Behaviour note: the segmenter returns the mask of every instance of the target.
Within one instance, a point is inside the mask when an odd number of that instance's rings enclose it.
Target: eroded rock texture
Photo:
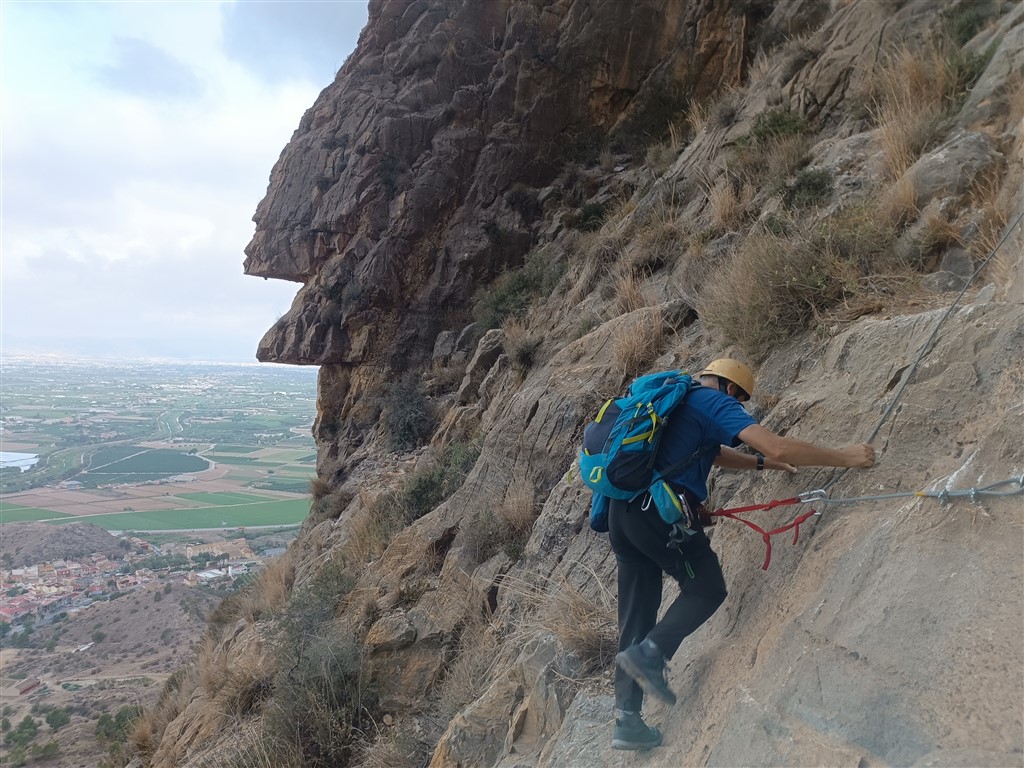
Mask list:
[[[508,1],[370,2],[370,19],[355,52],[305,116],[272,172],[269,191],[256,212],[257,233],[246,250],[245,273],[304,283],[291,310],[259,343],[259,360],[303,364],[374,364],[400,370],[422,363],[440,331],[464,326],[468,299],[477,287],[523,259],[543,211],[535,193],[554,179],[566,162],[617,127],[623,147],[643,141],[666,112],[738,80],[751,49],[754,20],[768,16],[773,4],[766,0],[742,2],[514,2]]]

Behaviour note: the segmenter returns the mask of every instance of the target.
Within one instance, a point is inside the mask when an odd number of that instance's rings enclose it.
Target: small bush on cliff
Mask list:
[[[621,370],[625,378],[633,378],[644,372],[661,353],[664,345],[665,325],[662,314],[657,308],[650,308],[645,312],[620,322],[612,341],[612,351],[616,367]]]
[[[668,80],[652,84],[640,95],[632,112],[613,132],[611,147],[617,152],[630,153],[635,160],[643,158],[647,147],[665,136],[674,120],[687,112],[691,98],[692,84],[688,78]]]
[[[411,522],[428,513],[458,489],[475,463],[480,451],[474,444],[466,442],[453,442],[447,446],[438,461],[415,473],[397,490],[387,491],[366,504],[365,512],[354,521],[347,554],[356,562],[364,562],[369,558],[383,552],[396,534]]]
[[[543,214],[543,207],[540,203],[536,192],[524,184],[516,182],[505,195],[505,200],[512,209],[519,213],[523,220],[528,223],[534,221]]]
[[[873,201],[844,209],[822,222],[801,227],[793,220],[760,234],[751,234],[743,241],[731,260],[710,280],[701,297],[701,316],[727,343],[736,344],[753,357],[761,356],[772,344],[778,343],[815,322],[847,299],[875,297],[889,293],[892,285],[911,279],[914,270],[923,267],[919,254],[894,247],[906,224],[907,217],[913,215],[903,198],[914,196],[894,184],[889,193]]]
[[[806,208],[819,205],[831,197],[834,185],[832,173],[827,169],[807,169],[799,172],[793,184],[788,187],[784,195],[784,203],[791,208]]]
[[[607,209],[603,203],[586,203],[577,211],[571,215],[566,217],[566,222],[569,226],[584,232],[591,232],[599,229],[607,216]]]
[[[844,281],[839,265],[823,256],[804,238],[783,238],[768,234],[753,234],[744,240],[732,261],[719,272],[706,288],[702,297],[702,316],[710,326],[718,330],[726,343],[738,345],[751,355],[762,355],[772,346],[805,327],[808,322],[840,299],[844,293]]]
[[[566,267],[565,260],[554,255],[554,250],[542,249],[528,255],[524,264],[499,276],[490,286],[480,289],[474,298],[473,314],[478,324],[478,333],[482,335],[486,331],[500,326],[505,318],[523,314],[535,298],[550,295],[565,272]]]
[[[945,120],[959,111],[966,94],[983,72],[995,49],[991,47],[982,54],[963,53],[957,45],[946,40],[936,39],[921,47],[895,49],[882,63],[861,98],[869,105],[869,111],[879,126],[880,140],[891,178],[897,178],[942,137]]]
[[[296,590],[278,618],[274,631],[278,670],[272,682],[273,697],[266,702],[263,715],[264,743],[269,754],[283,757],[302,755],[303,765],[322,767],[344,765],[350,756],[356,731],[362,724],[365,708],[362,680],[362,647],[335,624],[335,612],[343,596],[351,590],[353,579],[338,561],[323,566],[306,584]],[[247,688],[244,704],[253,699]]]
[[[391,386],[382,399],[382,422],[386,430],[389,447],[395,451],[406,451],[414,448],[430,435],[436,422],[429,401],[417,376],[412,373],[407,373]]]
[[[512,366],[520,376],[525,375],[535,364],[538,350],[544,339],[538,334],[530,331],[524,323],[517,318],[508,318],[503,322],[504,340],[505,348],[512,362]]]
[[[783,108],[773,108],[760,113],[754,118],[751,130],[751,136],[756,143],[762,145],[766,144],[771,140],[788,136],[805,134],[810,131],[810,127],[805,119],[801,116]]]

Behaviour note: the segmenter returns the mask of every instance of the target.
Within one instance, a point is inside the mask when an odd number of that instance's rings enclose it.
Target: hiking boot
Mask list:
[[[676,705],[677,697],[669,687],[666,680],[666,668],[664,660],[660,653],[648,654],[639,644],[634,644],[616,655],[616,664],[646,692],[651,694],[670,705]]]
[[[648,726],[644,721],[639,713],[622,713],[622,717],[616,718],[612,742],[612,748],[618,750],[644,750],[659,746],[663,740],[659,728]]]

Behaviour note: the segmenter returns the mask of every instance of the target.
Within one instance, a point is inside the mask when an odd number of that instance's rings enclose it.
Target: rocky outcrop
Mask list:
[[[639,2],[473,2],[382,2],[375,0],[357,49],[305,116],[272,172],[268,194],[256,210],[256,234],[246,250],[245,273],[303,283],[291,309],[259,343],[259,360],[303,364],[377,364],[400,370],[425,361],[439,334],[465,326],[469,299],[476,288],[524,258],[543,210],[536,192],[553,181],[569,159],[596,153],[608,132],[626,151],[666,129],[669,113],[737,81],[753,53],[752,34],[773,7],[767,0],[689,3]],[[796,18],[814,3],[792,2],[786,10]]]

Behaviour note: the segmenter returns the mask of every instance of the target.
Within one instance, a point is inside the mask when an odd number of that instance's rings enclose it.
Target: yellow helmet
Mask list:
[[[698,376],[712,375],[724,378],[740,387],[749,397],[754,393],[755,379],[752,370],[745,364],[730,358],[720,358],[710,362]]]

